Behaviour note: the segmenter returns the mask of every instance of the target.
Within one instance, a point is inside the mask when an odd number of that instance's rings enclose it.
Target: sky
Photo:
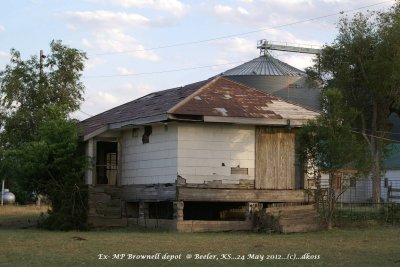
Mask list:
[[[85,64],[82,80],[85,85],[85,100],[81,105],[81,109],[71,116],[81,120],[152,92],[172,88],[207,79],[211,77],[259,56],[259,52],[256,47],[257,40],[264,39],[277,43],[287,43],[292,45],[320,47],[332,43],[337,33],[337,22],[341,16],[352,16],[356,11],[384,10],[390,7],[395,1],[375,0],[243,0],[221,1],[201,0],[195,1],[181,0],[2,0],[0,12],[0,71],[10,61],[9,52],[12,47],[19,50],[23,58],[28,58],[32,55],[38,55],[41,49],[47,54],[51,40],[62,40],[63,44],[79,49],[87,53],[88,59]],[[273,56],[300,69],[307,67],[312,65],[313,55],[274,51],[270,51]]]

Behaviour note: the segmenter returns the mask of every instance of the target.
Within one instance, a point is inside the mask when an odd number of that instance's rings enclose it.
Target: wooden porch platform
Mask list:
[[[177,200],[184,201],[197,201],[220,202],[280,202],[303,203],[313,202],[313,197],[308,194],[305,190],[290,190],[254,189],[209,189],[197,188],[177,187]]]

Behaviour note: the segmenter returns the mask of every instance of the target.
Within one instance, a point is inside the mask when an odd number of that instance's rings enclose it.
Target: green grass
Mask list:
[[[361,229],[357,228],[337,229],[312,233],[283,235],[274,234],[233,232],[229,233],[181,233],[135,229],[125,229],[102,231],[80,232],[53,232],[35,229],[0,229],[0,266],[254,266],[400,266],[400,227],[371,227]],[[189,260],[185,259],[186,254],[206,254],[209,253],[216,254],[229,253],[233,256],[251,254],[272,255],[279,254],[285,257],[289,253],[295,253],[299,256],[308,253],[321,256],[319,260],[265,260],[261,262],[254,260]],[[157,253],[182,254],[183,259],[168,262],[164,260],[99,260],[97,255],[101,253],[111,255],[116,254],[152,254]],[[0,208],[0,223],[3,216]]]

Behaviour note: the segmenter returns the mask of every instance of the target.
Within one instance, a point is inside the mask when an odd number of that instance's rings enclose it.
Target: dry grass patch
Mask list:
[[[37,225],[37,222],[41,214],[46,214],[49,207],[45,205],[40,206],[32,205],[21,206],[15,205],[5,205],[0,207],[0,228],[22,228],[33,227]]]

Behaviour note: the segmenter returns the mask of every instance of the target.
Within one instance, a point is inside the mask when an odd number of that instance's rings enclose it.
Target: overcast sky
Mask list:
[[[257,39],[266,39],[273,41],[318,46],[332,42],[337,33],[336,24],[341,15],[323,16],[344,12],[351,17],[354,12],[346,11],[372,5],[368,10],[380,10],[390,7],[395,1],[375,0],[246,0],[220,1],[202,0],[194,1],[172,0],[20,0],[2,0],[0,12],[0,70],[8,63],[10,47],[21,51],[24,58],[37,53],[42,49],[47,53],[51,39],[62,40],[64,44],[87,52],[89,59],[86,64],[83,80],[86,86],[85,99],[80,111],[75,113],[74,117],[83,119],[154,91],[171,88],[206,79],[258,56],[259,52],[256,48]],[[271,52],[273,56],[300,69],[312,65],[312,56],[283,52]],[[289,26],[286,24],[317,18],[317,19]],[[181,70],[154,74],[145,73],[169,71],[169,70]],[[165,47],[170,45],[184,44],[179,46]],[[358,11],[366,12],[367,8]],[[203,68],[189,69],[207,66]]]

